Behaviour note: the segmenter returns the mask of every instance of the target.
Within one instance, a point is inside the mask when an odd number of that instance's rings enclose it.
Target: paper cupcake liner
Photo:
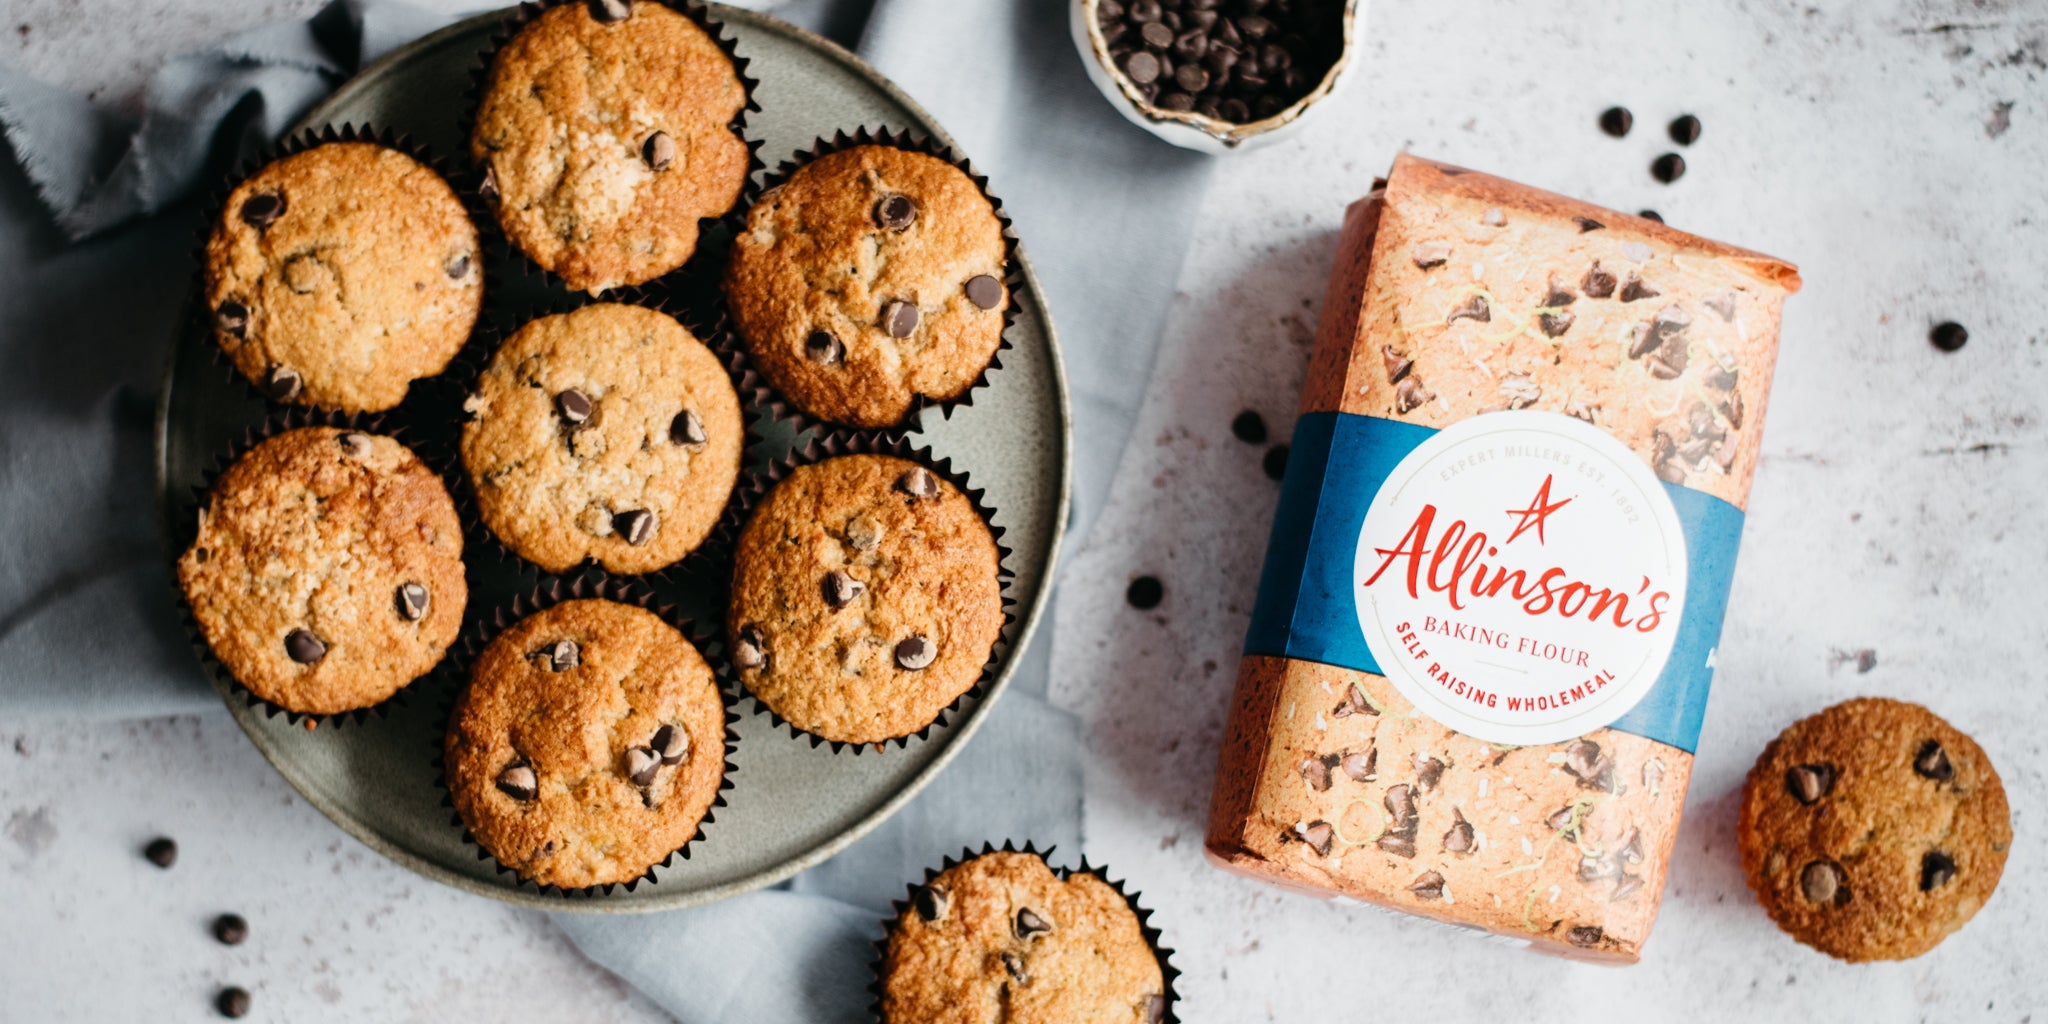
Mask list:
[[[889,944],[897,921],[913,906],[917,893],[937,879],[943,872],[979,857],[995,853],[1023,853],[1038,858],[1060,880],[1065,881],[1079,874],[1092,875],[1115,890],[1125,900],[1138,920],[1142,937],[1155,956],[1162,973],[1163,1024],[1179,1024],[1177,1010],[1179,999],[1176,984],[1180,971],[1171,964],[1172,948],[1161,946],[1162,932],[1150,924],[1152,912],[1137,901],[1141,893],[1130,891],[1125,881],[1109,879],[1103,867],[1090,865],[1084,856],[1076,869],[1053,866],[1048,860],[1054,847],[1041,851],[1028,839],[1020,848],[1014,840],[1006,840],[1000,848],[986,841],[979,851],[967,846],[958,857],[946,856],[939,867],[926,867],[923,882],[908,884],[905,897],[892,901],[890,916],[882,920],[883,934],[876,942],[872,970],[870,1015],[877,1024],[891,1024],[885,1012],[884,996],[888,967]]]
[[[518,565],[547,577],[570,577],[586,572],[669,582],[693,575],[716,577],[722,526],[734,514],[748,478],[747,466],[761,456],[766,442],[760,425],[774,414],[767,407],[769,392],[720,316],[701,317],[687,310],[680,313],[669,309],[665,301],[639,288],[558,308],[554,302],[540,303],[521,314],[488,324],[443,377],[454,428],[449,444],[453,450],[452,462],[459,487],[455,490],[457,510],[470,540],[496,552],[501,562]],[[479,494],[460,452],[462,427],[473,418],[463,408],[506,340],[535,320],[596,304],[636,305],[674,318],[719,358],[739,399],[743,429],[741,471],[718,518],[697,548],[667,566],[640,574],[615,573],[590,558],[559,572],[549,571],[523,556],[493,531],[482,517]]]
[[[729,216],[733,236],[745,230],[746,220],[761,197],[787,183],[799,169],[825,156],[861,146],[885,146],[936,157],[957,167],[978,187],[999,221],[1004,242],[1004,280],[1008,298],[997,348],[973,383],[951,399],[933,399],[917,394],[897,424],[876,428],[861,428],[825,420],[809,412],[772,381],[762,377],[773,392],[777,411],[800,433],[811,429],[878,434],[910,433],[922,429],[922,416],[927,409],[936,409],[948,420],[955,409],[972,406],[974,394],[988,385],[990,373],[1002,367],[1002,353],[1013,346],[1009,336],[1021,309],[1018,297],[1025,284],[1017,254],[1018,238],[1000,199],[989,191],[987,178],[974,170],[970,162],[936,140],[904,130],[895,132],[885,126],[873,129],[862,127],[850,135],[841,129],[829,140],[819,135],[810,149],[796,152],[767,177],[748,203]],[[746,344],[735,324],[734,335]]]
[[[245,684],[216,656],[202,630],[177,573],[177,562],[197,537],[197,513],[208,505],[213,487],[228,469],[265,441],[292,430],[308,427],[332,427],[392,438],[407,446],[453,493],[450,467],[433,452],[407,438],[404,425],[393,425],[385,414],[350,414],[329,410],[297,408],[277,411],[259,423],[245,428],[242,438],[217,455],[171,517],[174,527],[169,561],[172,589],[183,627],[204,669],[231,688],[249,707],[262,711],[267,718],[285,717],[287,722],[311,730],[324,723],[343,724],[387,716],[392,709],[405,706],[411,689],[440,670],[454,654],[453,649],[444,652],[441,664],[413,679],[384,700],[364,707],[327,715],[298,711],[259,696]]]
[[[501,258],[499,266],[520,266],[531,282],[537,282],[557,297],[607,300],[620,289],[607,289],[601,297],[570,288],[558,275],[539,264],[511,239],[496,215],[495,203],[485,186],[485,173],[468,154],[477,116],[499,52],[540,15],[554,6],[587,4],[588,0],[527,0],[508,12],[471,69],[469,88],[463,98],[458,130],[467,169],[458,188],[481,204],[494,237],[493,256]],[[747,136],[748,115],[761,110],[755,95],[760,81],[747,73],[751,60],[737,55],[737,41],[699,0],[630,0],[635,3],[657,3],[679,12],[699,26],[728,57],[744,92],[745,102],[727,127],[747,145],[748,170],[732,210],[747,208],[758,190],[756,179],[765,166],[758,153],[764,142]],[[726,228],[731,211],[699,219],[698,245],[682,265],[630,288],[642,288],[668,277],[686,273],[715,253],[721,258],[726,244],[720,233]]]
[[[498,875],[512,874],[519,888],[561,898],[592,898],[622,889],[633,893],[641,883],[659,884],[658,870],[670,866],[677,857],[688,860],[691,846],[704,837],[706,827],[714,821],[717,809],[728,805],[725,794],[734,788],[737,713],[732,709],[721,659],[714,656],[722,644],[715,625],[682,618],[642,585],[593,572],[543,581],[528,594],[519,595],[475,619],[439,670],[455,680],[443,705],[440,728],[434,731],[431,765],[452,825],[461,831],[463,843],[476,849],[478,861],[491,861]],[[522,619],[567,601],[600,598],[649,610],[676,629],[698,650],[712,670],[724,717],[724,765],[718,791],[690,838],[633,880],[570,888],[532,882],[484,847],[456,809],[447,772],[445,742],[459,698],[468,691],[470,673],[478,657],[498,635]]]
[[[1014,575],[1008,565],[1012,552],[1001,540],[1005,531],[992,521],[996,510],[984,502],[984,491],[971,488],[967,472],[952,468],[951,459],[935,459],[930,447],[913,447],[906,438],[851,431],[819,435],[742,481],[739,500],[716,532],[721,547],[729,556],[736,553],[739,538],[751,516],[777,485],[797,468],[843,455],[862,454],[889,455],[918,463],[954,485],[965,495],[989,531],[998,555],[997,573],[1004,618],[978,680],[945,706],[931,722],[910,733],[869,744],[823,738],[788,721],[745,685],[739,671],[730,661],[730,645],[721,651],[724,677],[734,680],[737,692],[752,700],[756,714],[766,714],[775,725],[786,727],[793,738],[809,740],[812,748],[828,744],[835,755],[851,747],[856,757],[872,746],[878,753],[893,745],[903,749],[913,740],[925,740],[933,730],[944,727],[967,699],[984,695],[1006,657],[1013,640],[1015,598],[1010,589]],[[730,556],[726,561],[729,577],[738,571]]]
[[[198,229],[193,258],[194,278],[188,330],[207,338],[212,360],[233,383],[270,410],[326,409],[305,403],[278,401],[241,373],[220,343],[213,310],[207,303],[209,268],[208,246],[216,226],[221,222],[234,189],[252,176],[276,161],[337,142],[366,142],[400,152],[420,163],[450,185],[477,234],[479,245],[474,268],[482,288],[477,317],[463,346],[440,374],[414,379],[400,405],[367,415],[419,414],[422,406],[431,406],[429,385],[452,369],[461,352],[474,342],[487,319],[493,292],[488,266],[495,265],[489,257],[487,224],[495,223],[495,216],[459,185],[448,161],[422,143],[392,130],[367,124],[346,123],[308,129],[282,138],[257,155],[241,162],[206,198],[206,215]]]

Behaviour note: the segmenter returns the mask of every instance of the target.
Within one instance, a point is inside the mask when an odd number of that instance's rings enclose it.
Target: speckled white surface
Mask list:
[[[2040,655],[2048,546],[2038,512],[2048,493],[2048,328],[2038,295],[2048,274],[2048,4],[2038,0],[1836,0],[1815,4],[1377,0],[1366,62],[1354,86],[1297,139],[1228,161],[1206,202],[1140,427],[1094,537],[1071,558],[1056,622],[1056,697],[1087,719],[1092,739],[1086,853],[1134,881],[1178,948],[1187,1021],[1277,1020],[2048,1021],[2048,976],[2036,964],[2048,923],[2048,875],[2041,862],[2048,676]],[[1251,408],[1285,441],[1341,211],[1402,146],[1630,210],[1654,206],[1676,225],[1797,260],[1809,283],[1787,308],[1784,348],[1689,810],[1660,924],[1642,965],[1622,970],[1571,965],[1489,946],[1437,927],[1294,896],[1214,872],[1199,856],[1214,754],[1276,490],[1228,422]],[[217,983],[248,985],[264,1020],[656,1020],[661,1014],[579,958],[542,918],[435,887],[377,859],[296,799],[220,712],[199,718],[122,725],[0,724],[0,1020],[204,1020]],[[1923,700],[1981,740],[2012,793],[2017,839],[2001,890],[1973,924],[1930,955],[1905,964],[1846,967],[1780,936],[1746,893],[1732,848],[1733,791],[1760,745],[1796,717],[1860,692]],[[70,0],[0,1],[0,59],[50,79],[119,97],[154,61],[225,30],[317,7],[315,0],[240,5],[134,0],[114,19]],[[1684,111],[1705,122],[1685,179],[1663,187],[1647,175],[1667,119]],[[251,940],[233,950],[211,942],[205,923],[230,908],[252,920]],[[1147,572],[1166,582],[1166,602],[1148,614],[1124,605],[1125,584]],[[180,838],[184,856],[164,874],[134,852],[159,830]],[[1927,346],[1929,324],[1953,317],[1973,335],[1955,355]],[[1636,132],[1616,142],[1592,126],[1610,102],[1635,110]]]

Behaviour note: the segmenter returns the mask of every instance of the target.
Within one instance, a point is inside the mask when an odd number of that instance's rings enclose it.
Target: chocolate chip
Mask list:
[[[1832,767],[1825,764],[1800,765],[1787,771],[1785,778],[1787,790],[1805,805],[1811,805],[1827,795],[1831,791],[1835,775]]]
[[[1001,962],[1007,974],[1015,981],[1020,984],[1028,982],[1024,961],[1020,956],[1011,952],[1005,952],[1000,955]]]
[[[1621,901],[1641,890],[1645,884],[1643,879],[1639,876],[1623,872],[1618,878],[1608,899],[1615,901]]]
[[[1545,826],[1554,831],[1568,836],[1578,831],[1578,824],[1575,820],[1575,805],[1568,804],[1549,814],[1545,820]]]
[[[1182,61],[1182,67],[1193,66],[1193,62],[1199,62],[1206,56],[1209,45],[1208,36],[1201,30],[1206,27],[1198,24],[1197,28],[1183,33],[1175,38],[1172,49],[1175,57]],[[1207,13],[1212,20],[1214,12],[1202,12]]]
[[[1733,292],[1726,292],[1715,295],[1709,296],[1701,300],[1703,306],[1719,315],[1726,322],[1733,322],[1736,311],[1736,297]]]
[[[673,164],[678,153],[677,145],[670,135],[664,131],[656,131],[647,138],[642,147],[642,156],[647,165],[654,171],[665,171]]]
[[[1283,480],[1289,460],[1290,448],[1287,444],[1278,444],[1268,449],[1262,460],[1262,469],[1269,478],[1276,481]]]
[[[1424,243],[1415,246],[1411,251],[1411,259],[1418,268],[1426,270],[1445,265],[1450,254],[1449,246],[1442,243]]]
[[[1194,96],[1184,91],[1172,91],[1164,94],[1158,99],[1156,105],[1164,109],[1177,112],[1187,112],[1193,110],[1196,102]]]
[[[864,593],[867,588],[865,584],[839,571],[831,571],[823,578],[822,589],[824,599],[831,608],[836,609],[842,608]]]
[[[242,988],[233,985],[220,990],[216,997],[215,1004],[217,1011],[223,1016],[229,1018],[240,1018],[247,1015],[251,1008],[251,997],[249,992]]]
[[[479,192],[486,200],[494,206],[498,204],[501,198],[494,167],[487,166],[479,187]]]
[[[1140,39],[1144,45],[1153,50],[1162,51],[1172,46],[1175,41],[1175,30],[1162,22],[1150,22],[1142,25],[1139,32]]]
[[[1411,372],[1413,364],[1412,360],[1407,356],[1394,350],[1391,345],[1383,345],[1383,364],[1390,383],[1397,384]]]
[[[287,634],[284,640],[285,651],[293,661],[302,664],[314,664],[321,660],[327,652],[327,645],[317,636],[306,629],[294,629]]]
[[[1930,341],[1938,349],[1945,352],[1952,352],[1958,350],[1965,345],[1969,337],[1967,329],[1961,324],[1954,322],[1943,322],[1932,329],[1930,333]]]
[[[658,532],[656,518],[651,511],[643,509],[634,509],[613,513],[613,528],[630,546],[642,546]]]
[[[906,338],[917,328],[919,320],[919,309],[912,303],[898,298],[885,304],[882,311],[882,321],[886,331],[893,338]]]
[[[613,24],[624,20],[631,15],[631,0],[588,0],[588,8],[591,18],[601,24]]]
[[[1144,1008],[1144,1019],[1147,1024],[1163,1024],[1166,1015],[1167,1003],[1163,996],[1158,994],[1150,994],[1145,997]]]
[[[1808,901],[1815,903],[1833,903],[1846,894],[1843,890],[1844,880],[1840,866],[1828,861],[1815,861],[1805,866],[1801,873],[1800,884],[1802,893]]]
[[[1462,813],[1454,809],[1456,819],[1453,825],[1445,834],[1442,841],[1443,850],[1448,853],[1463,854],[1471,852],[1476,847],[1476,835],[1473,826],[1463,818]]]
[[[1629,358],[1639,359],[1653,351],[1662,343],[1662,337],[1651,330],[1649,325],[1640,323],[1632,326],[1630,334],[1630,342],[1626,350]]]
[[[1567,333],[1575,321],[1575,314],[1568,312],[1543,312],[1538,315],[1539,326],[1546,337],[1555,338]]]
[[[757,669],[765,666],[767,660],[765,642],[758,628],[750,625],[742,628],[735,640],[733,657],[736,665],[743,669]]]
[[[225,945],[239,945],[247,939],[249,930],[247,921],[238,914],[226,913],[217,917],[212,924],[212,933],[218,941]]]
[[[908,196],[900,194],[893,194],[884,197],[877,202],[873,210],[873,216],[877,225],[887,230],[900,232],[908,228],[916,220],[917,210],[915,202]]]
[[[678,413],[671,421],[669,435],[671,442],[679,446],[695,448],[708,444],[708,436],[701,418],[693,411],[687,409]]]
[[[1163,16],[1162,4],[1157,0],[1133,0],[1129,7],[1129,20],[1140,24],[1160,21]]]
[[[574,640],[562,639],[544,649],[542,653],[547,658],[549,671],[560,672],[580,666],[580,646]]]
[[[246,340],[249,317],[249,309],[239,301],[229,300],[224,302],[216,309],[215,324],[219,331],[238,340]]]
[[[1219,105],[1219,114],[1223,120],[1233,123],[1241,124],[1250,120],[1251,114],[1249,106],[1242,100],[1234,97],[1223,100]]]
[[[915,499],[928,499],[937,497],[940,489],[936,475],[923,467],[913,467],[898,478],[895,485],[897,490]]]
[[[1643,280],[1631,270],[1624,279],[1618,293],[1619,300],[1625,303],[1647,298],[1659,297],[1661,292]]]
[[[1161,66],[1159,58],[1151,52],[1138,51],[1131,54],[1125,59],[1124,70],[1133,83],[1142,86],[1156,82],[1160,76]]]
[[[1104,26],[1119,21],[1125,16],[1126,10],[1119,0],[1100,0],[1096,10],[1098,21]]]
[[[919,915],[926,921],[936,921],[945,914],[950,902],[948,890],[942,885],[932,884],[916,888],[913,893],[913,903]]]
[[[1426,756],[1419,753],[1414,757],[1414,765],[1417,771],[1417,785],[1425,793],[1434,790],[1437,786],[1446,767],[1444,762],[1432,756]]]
[[[1210,80],[1210,72],[1198,63],[1182,63],[1176,68],[1174,76],[1175,82],[1188,93],[1200,93],[1208,87]]]
[[[417,582],[406,582],[395,588],[394,603],[399,614],[408,621],[419,621],[427,614],[431,603],[431,596],[427,586]]]
[[[1638,216],[1659,223],[1664,223],[1664,218],[1656,210],[1650,209],[1640,210]]]
[[[580,424],[586,422],[591,416],[593,409],[590,399],[579,390],[571,388],[563,391],[554,396],[557,410],[562,419],[571,424]]]
[[[844,346],[834,335],[826,331],[818,330],[811,333],[805,342],[805,355],[810,361],[823,365],[833,365],[839,363],[844,355]]]
[[[1605,299],[1613,295],[1618,283],[1617,278],[1595,261],[1581,282],[1580,288],[1584,295],[1591,298]]]
[[[1548,282],[1546,294],[1541,304],[1546,307],[1557,308],[1571,305],[1575,301],[1577,296],[1567,286],[1552,275]]]
[[[1319,792],[1328,791],[1333,783],[1331,765],[1320,757],[1311,757],[1304,760],[1299,768],[1299,772],[1311,789]]]
[[[1428,900],[1442,899],[1445,881],[1439,872],[1432,870],[1419,874],[1407,889],[1421,899]]]
[[[358,459],[365,458],[370,454],[371,446],[369,439],[363,434],[355,432],[345,432],[337,436],[337,443],[345,456]]]
[[[1231,428],[1233,435],[1239,440],[1249,444],[1262,444],[1266,441],[1268,434],[1266,425],[1261,414],[1252,410],[1246,410],[1239,413],[1232,421]]]
[[[1385,833],[1374,843],[1381,852],[1411,860],[1416,853],[1412,826],[1409,830]]]
[[[1577,879],[1583,883],[1591,883],[1616,876],[1620,871],[1620,866],[1616,860],[1609,858],[1582,856],[1576,872]]]
[[[921,670],[930,666],[936,659],[936,645],[922,636],[913,635],[898,642],[894,650],[895,661],[903,669],[913,671]]]
[[[1700,120],[1694,115],[1686,114],[1675,119],[1668,125],[1668,132],[1671,139],[1679,145],[1690,146],[1700,138],[1702,128]]]
[[[263,379],[262,389],[267,396],[276,401],[289,401],[300,394],[303,383],[300,374],[295,370],[285,366],[278,365],[270,367]]]
[[[648,747],[631,747],[624,754],[624,769],[631,782],[640,787],[650,786],[655,781],[662,763],[661,756]]]
[[[1390,817],[1393,830],[1404,830],[1414,827],[1418,820],[1418,812],[1411,787],[1405,784],[1399,784],[1389,788],[1383,799],[1383,804]]]
[[[1373,748],[1361,753],[1348,754],[1341,759],[1340,767],[1346,776],[1357,782],[1369,782],[1375,780],[1377,751]]]
[[[1598,926],[1582,925],[1571,928],[1567,933],[1567,939],[1572,945],[1584,948],[1589,948],[1597,944],[1602,940],[1604,933],[1602,928]]]
[[[1954,774],[1953,766],[1942,745],[1937,740],[1927,740],[1920,748],[1915,758],[1913,767],[1916,773],[1938,783],[1946,783],[1952,781]]]
[[[1617,138],[1625,137],[1633,126],[1633,115],[1627,108],[1616,106],[1603,111],[1599,118],[1599,126],[1603,132]]]
[[[1004,292],[1002,284],[995,276],[982,274],[969,278],[964,287],[965,296],[978,308],[984,310],[994,309],[1003,302]]]
[[[1396,387],[1395,411],[1399,414],[1410,413],[1436,397],[1425,388],[1419,378],[1411,374],[1402,380]]]
[[[1933,850],[1924,855],[1921,868],[1920,889],[1924,892],[1941,887],[1952,881],[1958,871],[1954,858],[1942,850]]]
[[[1462,319],[1470,319],[1480,323],[1490,322],[1490,307],[1484,295],[1474,294],[1448,314],[1445,321],[1447,325]]]
[[[1573,216],[1573,221],[1578,226],[1581,233],[1586,233],[1604,228],[1604,224],[1591,218],[1582,216]]]
[[[472,258],[466,254],[461,254],[452,258],[444,264],[444,270],[449,279],[460,280],[468,276],[472,267]]]
[[[266,192],[253,195],[246,199],[241,207],[240,216],[243,221],[260,232],[266,229],[283,215],[286,209],[286,202],[282,193]]]
[[[1658,181],[1668,184],[1674,182],[1685,173],[1686,165],[1682,157],[1675,153],[1666,153],[1655,159],[1651,166],[1651,172]]]
[[[175,864],[178,854],[178,847],[175,841],[165,836],[151,840],[145,847],[143,853],[146,859],[159,868],[168,869]]]
[[[1317,820],[1297,828],[1299,838],[1308,843],[1318,856],[1327,856],[1331,849],[1335,838],[1335,828],[1327,821]]]
[[[1015,916],[1013,927],[1014,933],[1017,938],[1028,941],[1042,934],[1050,932],[1053,928],[1051,921],[1029,908],[1021,908]]]
[[[538,795],[538,784],[537,773],[531,765],[521,761],[508,766],[500,772],[495,781],[496,787],[507,796],[522,802],[533,800]]]
[[[1126,598],[1131,607],[1141,610],[1149,610],[1158,606],[1163,599],[1163,583],[1155,577],[1147,575],[1134,578],[1127,587]]]

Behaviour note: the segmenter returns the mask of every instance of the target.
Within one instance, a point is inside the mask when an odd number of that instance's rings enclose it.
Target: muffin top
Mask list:
[[[608,3],[562,3],[543,10],[498,52],[470,139],[471,154],[486,170],[485,190],[508,237],[536,262],[572,288],[596,294],[610,288],[643,283],[679,267],[695,252],[700,218],[722,217],[737,201],[749,172],[749,146],[731,126],[747,102],[745,88],[730,58],[711,36],[691,18],[655,0],[614,0]]]
[[[1889,699],[1859,697],[1797,722],[1766,747],[1747,778],[1742,798],[1738,843],[1750,885],[1779,926],[1813,948],[1848,961],[1909,958],[1925,953],[1966,923],[1990,897],[1998,883],[2012,839],[2008,803],[1999,777],[1980,745],[1922,706]]]
[[[1078,872],[1061,881],[1038,856],[1027,853],[987,853],[945,871],[917,891],[892,926],[883,965],[883,1019],[890,1022],[980,1022],[998,1019],[1013,1024],[1155,1024],[1166,1014],[1163,971],[1128,900],[1096,875]]]
[[[270,437],[240,458],[215,484],[200,516],[198,535],[177,563],[180,583],[199,629],[228,673],[258,697],[291,711],[315,715],[335,714],[378,704],[437,665],[458,633],[467,598],[461,532],[452,502],[440,478],[399,442],[387,437],[326,427],[307,427]]]
[[[944,709],[977,682],[1003,626],[998,550],[989,529],[966,494],[916,461],[859,453],[794,468],[753,514],[739,539],[729,617],[734,662],[749,690],[793,726],[827,740],[864,745],[909,735],[931,724]]]
[[[268,164],[232,190],[206,246],[206,291],[216,339],[241,374],[274,400],[354,412],[387,410],[402,402],[413,380],[439,374],[465,343],[478,316],[483,292],[476,230],[451,187],[429,168],[402,152],[370,142],[328,142]]]
[[[698,547],[721,517],[740,470],[744,446],[743,418],[736,390],[719,358],[675,319],[644,307],[606,303],[536,319],[502,344],[465,407],[474,417],[464,426],[461,447],[485,523],[509,548],[546,570],[559,573],[589,558],[615,573],[645,573],[673,564]]]
[[[645,609],[600,598],[564,601],[518,621],[489,643],[472,670],[470,683],[454,710],[445,740],[447,782],[457,811],[479,844],[503,864],[536,884],[574,888],[634,881],[691,840],[717,796],[725,769],[725,714],[711,669],[684,635]]]
[[[863,145],[823,155],[795,170],[785,183],[763,195],[748,213],[746,228],[735,241],[724,284],[732,315],[755,363],[781,392],[811,416],[860,428],[899,424],[917,398],[956,399],[974,385],[999,349],[1008,299],[1004,229],[989,199],[963,170],[941,158],[885,145]]]

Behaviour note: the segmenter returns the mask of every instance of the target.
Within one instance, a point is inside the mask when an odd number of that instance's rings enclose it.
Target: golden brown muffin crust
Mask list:
[[[980,678],[1003,626],[998,550],[989,529],[965,494],[944,478],[907,459],[862,453],[798,467],[771,492],[743,529],[736,556],[729,622],[735,662],[749,690],[795,727],[829,740],[860,744],[903,737],[922,729]],[[904,482],[913,475],[931,486],[929,497],[914,496]],[[841,596],[857,590],[837,608],[827,596],[837,577]],[[928,660],[905,647],[918,637],[929,643]]]
[[[724,284],[735,323],[757,365],[775,386],[812,416],[864,428],[900,423],[918,396],[943,401],[961,396],[978,380],[1000,346],[1008,297],[1002,224],[985,194],[963,170],[941,158],[884,145],[862,145],[824,155],[796,170],[786,183],[762,196],[749,212],[746,228],[735,241]],[[892,303],[901,301],[917,308],[916,324],[904,337],[893,337],[887,323]],[[886,227],[882,203],[907,196],[914,212],[905,228]],[[832,344],[811,344],[818,332],[832,336]]]
[[[482,302],[482,272],[475,228],[451,187],[428,167],[401,152],[369,142],[330,142],[266,165],[231,192],[207,245],[206,293],[216,339],[243,377],[279,401],[357,412],[387,410],[402,402],[413,380],[440,374],[470,336]]]
[[[438,664],[458,633],[467,598],[460,529],[453,504],[440,478],[403,445],[386,436],[311,426],[278,434],[245,453],[215,484],[202,512],[197,536],[178,562],[178,576],[196,624],[229,674],[260,698],[292,711],[326,716],[370,706],[389,697]],[[400,596],[407,584],[422,588]]]
[[[656,0],[637,0],[624,21],[600,23],[585,3],[564,3],[545,9],[504,46],[495,58],[470,143],[472,157],[486,168],[497,217],[514,244],[573,289],[592,293],[645,282],[682,266],[696,249],[700,219],[722,216],[737,201],[749,173],[749,147],[730,126],[746,104],[746,92],[731,59],[710,35],[692,19]]]
[[[457,704],[445,740],[447,780],[457,811],[480,845],[504,864],[536,884],[573,888],[632,881],[690,841],[715,800],[725,769],[725,715],[711,669],[687,638],[650,611],[604,599],[579,599],[554,605],[517,622],[489,644],[472,670],[470,685]],[[660,765],[644,786],[630,777],[640,750],[652,749],[663,727],[680,730],[688,742],[679,762]],[[506,791],[530,780],[529,797]],[[563,641],[575,645],[573,659],[560,655]],[[531,775],[506,777],[507,770],[521,767]]]
[[[999,1019],[1010,1024],[1145,1024],[1159,1019],[1164,1007],[1164,980],[1156,954],[1144,937],[1136,914],[1122,894],[1093,874],[1077,873],[1062,881],[1035,854],[1002,852],[986,854],[942,872],[899,914],[889,937],[883,971],[883,1017],[892,1024],[982,1024]]]

